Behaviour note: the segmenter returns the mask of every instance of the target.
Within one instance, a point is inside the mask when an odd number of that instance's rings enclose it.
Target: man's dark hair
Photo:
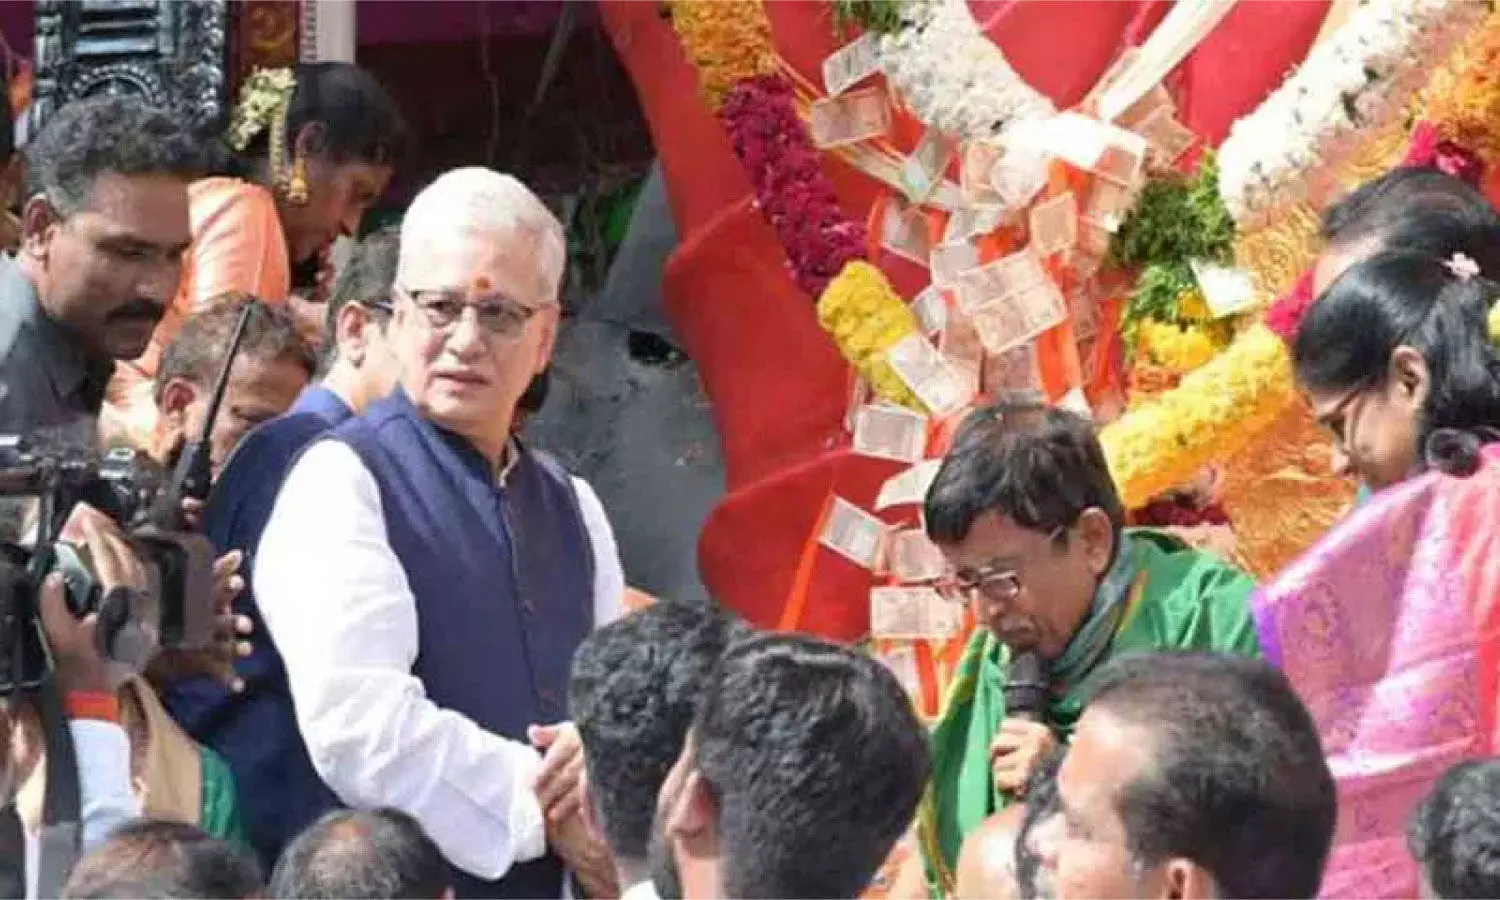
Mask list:
[[[384,808],[368,811],[339,810],[328,813],[296,837],[284,851],[273,872],[268,890],[269,896],[318,900],[344,898],[351,900],[393,900],[397,898],[439,898],[452,886],[451,870],[436,846],[413,817],[396,809]]]
[[[252,311],[246,326],[238,357],[268,360],[288,360],[303,368],[311,378],[315,368],[314,353],[288,314],[246,294],[230,293],[217,298],[210,307],[189,317],[163,353],[155,383],[155,399],[159,404],[166,384],[173,378],[181,378],[204,390],[210,389],[222,365],[239,318],[248,304]]]
[[[864,891],[911,820],[930,771],[929,742],[907,696],[891,672],[867,654],[802,635],[778,634],[751,637],[731,644],[706,684],[693,727],[696,767],[717,802],[725,897],[855,897]]]
[[[374,321],[382,328],[386,327],[391,314],[392,304],[391,294],[399,260],[399,224],[385,226],[369,234],[357,243],[350,258],[338,276],[331,294],[326,312],[322,366],[324,373],[337,357],[337,320],[344,307],[351,303],[365,307]]]
[[[1066,754],[1066,747],[1057,747],[1045,757],[1028,779],[1024,793],[1026,808],[1015,842],[1015,871],[1021,897],[1032,898],[1043,896],[1036,879],[1042,866],[1040,856],[1030,845],[1031,836],[1040,825],[1058,813],[1060,808],[1057,784],[1057,775]]]
[[[1329,248],[1339,249],[1372,240],[1380,248],[1416,251],[1445,260],[1458,251],[1474,260],[1487,277],[1500,276],[1500,217],[1481,192],[1466,182],[1431,167],[1400,167],[1368,182],[1325,210],[1322,222],[1322,235]]]
[[[943,544],[963,542],[977,517],[994,510],[1025,529],[1047,533],[1073,525],[1084,511],[1094,506],[1106,512],[1117,533],[1124,527],[1125,512],[1092,423],[1074,412],[1033,403],[1001,403],[975,411],[964,421],[929,490],[924,504],[928,537]]]
[[[29,141],[25,152],[28,197],[43,195],[60,216],[71,216],[84,206],[98,177],[105,175],[140,176],[170,176],[191,182],[204,172],[204,149],[181,113],[151,106],[136,96],[104,96],[72,101],[55,112],[36,136]]]
[[[84,855],[70,875],[61,896],[75,900],[87,900],[125,897],[146,898],[213,898],[217,900],[242,900],[259,894],[263,885],[257,861],[227,842],[212,837],[196,826],[178,822],[138,819],[118,827],[106,841]]]
[[[570,711],[583,744],[591,791],[606,840],[617,858],[645,861],[661,784],[681,753],[703,686],[732,638],[749,631],[742,623],[715,605],[668,601],[661,601],[592,632],[574,653],[569,690]]]
[[[1421,869],[1427,885],[1435,896],[1447,899],[1500,897],[1500,760],[1461,762],[1444,774],[1414,813],[1408,828],[1408,844]]]
[[[1317,895],[1332,839],[1337,807],[1335,787],[1314,722],[1282,673],[1260,660],[1220,654],[1158,653],[1121,657],[1101,670],[1086,709],[1103,711],[1148,733],[1152,764],[1119,792],[1118,810],[1132,855],[1146,866],[1175,857],[1187,858],[1211,872],[1222,896],[1242,898],[1309,898]]]

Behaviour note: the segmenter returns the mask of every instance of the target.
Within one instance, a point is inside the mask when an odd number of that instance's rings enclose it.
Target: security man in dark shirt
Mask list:
[[[27,148],[27,197],[22,210],[22,244],[15,259],[0,258],[0,432],[28,434],[98,417],[115,360],[139,357],[177,289],[191,236],[187,188],[203,169],[203,147],[180,116],[131,97],[104,97],[73,102],[57,111]]]

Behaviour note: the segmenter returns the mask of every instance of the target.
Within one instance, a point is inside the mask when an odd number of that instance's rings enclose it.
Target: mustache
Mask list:
[[[122,320],[147,320],[156,321],[161,319],[165,312],[165,305],[145,298],[137,298],[126,303],[107,314],[107,320],[115,321]]]

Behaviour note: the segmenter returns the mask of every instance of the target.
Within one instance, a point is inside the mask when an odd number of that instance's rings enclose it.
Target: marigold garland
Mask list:
[[[1158,363],[1173,373],[1185,374],[1201,367],[1213,359],[1220,349],[1220,345],[1204,325],[1190,326],[1154,321],[1141,323],[1139,334],[1139,348],[1144,350]]]
[[[1126,508],[1137,508],[1167,490],[1191,480],[1205,464],[1228,458],[1275,418],[1296,395],[1290,356],[1283,339],[1259,322],[1251,326],[1211,362],[1185,376],[1177,389],[1126,413],[1102,431],[1101,439],[1109,465]]]
[[[829,284],[817,303],[819,321],[837,343],[841,352],[882,398],[925,412],[925,407],[907,387],[887,361],[887,351],[903,339],[921,331],[914,315],[880,270],[867,262],[855,261],[848,264]]]
[[[751,182],[762,213],[777,232],[795,281],[805,292],[817,297],[846,263],[864,256],[867,234],[864,226],[843,216],[832,184],[822,171],[816,150],[799,118],[792,85],[779,74],[754,76],[735,85],[727,95],[720,116],[736,155]]]
[[[1464,146],[1490,160],[1500,158],[1500,130],[1494,126],[1500,119],[1500,9],[1490,15],[1455,57],[1453,63],[1440,69],[1434,77],[1427,91],[1426,119],[1435,124],[1442,138]]]
[[[674,0],[670,5],[673,26],[698,73],[700,90],[711,110],[717,111],[728,94],[743,79],[776,71],[776,56],[772,42],[770,24],[764,13],[760,0],[717,0],[713,2],[695,2],[691,0]]]

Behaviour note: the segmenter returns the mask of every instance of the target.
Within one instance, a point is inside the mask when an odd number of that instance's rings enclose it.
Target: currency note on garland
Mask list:
[[[1147,140],[1150,148],[1149,163],[1152,168],[1160,170],[1170,168],[1197,140],[1197,134],[1176,119],[1174,111],[1169,106],[1157,109],[1140,121],[1135,130]]]
[[[913,203],[924,203],[930,196],[941,181],[953,153],[954,141],[937,129],[928,128],[917,146],[902,166],[901,187],[908,200]]]
[[[897,506],[919,504],[924,502],[927,493],[942,463],[941,458],[921,461],[908,469],[888,479],[882,486],[877,495],[874,506],[878,512]]]
[[[1093,179],[1084,215],[1110,234],[1117,232],[1132,204],[1133,193],[1130,187],[1099,174]]]
[[[991,206],[967,206],[954,211],[950,215],[945,225],[943,240],[949,242],[981,237],[990,234],[1005,223],[1007,216],[1005,208],[997,205]]]
[[[901,462],[914,463],[921,459],[926,445],[928,421],[926,417],[905,408],[881,404],[868,404],[857,410],[851,448],[860,455]]]
[[[817,147],[826,149],[855,143],[888,134],[891,123],[891,113],[887,93],[881,87],[872,87],[816,101],[811,106],[811,129],[813,141]]]
[[[841,497],[834,497],[829,513],[820,537],[820,544],[868,570],[873,568],[881,553],[886,527],[882,521]]]
[[[888,542],[887,565],[890,573],[903,582],[910,583],[935,581],[944,575],[948,569],[947,563],[942,553],[921,528],[899,530],[891,534]]]
[[[931,250],[926,224],[919,211],[914,208],[898,202],[887,203],[881,221],[881,246],[895,254],[920,266],[928,267]]]
[[[998,205],[1002,202],[991,181],[991,172],[1002,155],[1003,149],[999,143],[991,140],[977,139],[966,142],[963,148],[960,171],[960,192],[966,203],[972,206]]]
[[[870,604],[871,635],[878,639],[943,639],[950,636],[956,628],[953,619],[945,607],[952,606],[935,589],[927,587],[878,587],[871,590]]]
[[[1035,248],[1028,246],[1022,250],[964,273],[958,283],[956,294],[960,311],[973,315],[980,309],[1035,285],[1048,277]]]
[[[892,673],[909,696],[915,698],[921,696],[921,684],[915,647],[908,644],[885,648],[879,651],[877,655],[880,660]]]
[[[971,316],[974,326],[986,350],[992,353],[1002,353],[1060,324],[1066,317],[1065,297],[1049,278],[1042,283],[983,307]]]
[[[1035,341],[1028,341],[1001,353],[986,353],[983,371],[983,387],[985,392],[1000,401],[1023,402],[1036,399],[1042,389],[1040,367]]]
[[[972,393],[966,392],[964,382],[927,338],[919,334],[911,334],[887,350],[887,359],[892,368],[912,392],[918,397],[934,416],[943,417],[957,412],[972,399]]]
[[[1078,242],[1078,211],[1075,197],[1072,192],[1065,192],[1033,207],[1030,213],[1029,219],[1032,247],[1039,256],[1046,256],[1071,250]]]
[[[933,283],[942,288],[948,288],[958,283],[962,276],[979,266],[979,255],[977,246],[969,239],[941,243],[933,248],[930,257],[930,267]]]
[[[873,394],[870,384],[864,377],[856,374],[851,381],[849,398],[844,419],[844,427],[846,432],[853,433],[855,426],[855,416],[860,409],[870,402]]]
[[[858,83],[880,71],[880,64],[876,49],[874,35],[867,33],[826,57],[822,67],[825,90],[830,97],[840,95]]]
[[[947,301],[942,291],[934,285],[930,284],[919,292],[909,305],[924,333],[930,336],[941,332],[945,327],[949,314]]]

